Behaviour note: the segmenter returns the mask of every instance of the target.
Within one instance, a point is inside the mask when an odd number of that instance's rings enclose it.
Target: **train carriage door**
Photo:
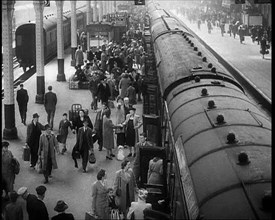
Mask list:
[[[151,115],[143,114],[143,132],[146,133],[148,141],[155,143],[157,146],[161,146],[161,126],[160,117],[156,115]]]

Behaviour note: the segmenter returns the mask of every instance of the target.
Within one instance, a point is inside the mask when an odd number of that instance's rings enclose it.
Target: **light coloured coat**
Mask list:
[[[131,219],[132,212],[133,214],[134,212],[135,219],[140,219],[138,220],[144,219],[144,215],[143,212],[146,208],[151,209],[152,209],[152,205],[149,203],[145,203],[147,202],[141,199],[139,197],[137,202],[132,202],[127,215],[127,219]]]
[[[47,164],[48,159],[47,161],[48,154],[51,153],[50,158],[51,156],[52,163],[52,167],[53,169],[57,169],[58,168],[56,158],[56,151],[59,152],[58,146],[58,142],[55,136],[56,135],[51,134],[50,137],[49,141],[48,142],[47,135],[46,133],[40,135],[38,155],[41,155],[42,163],[42,170],[46,171]],[[50,147],[51,149],[48,148]],[[50,149],[50,152],[49,151]]]
[[[103,147],[109,150],[114,148],[114,135],[113,131],[114,125],[111,119],[106,117],[105,115],[103,118]]]

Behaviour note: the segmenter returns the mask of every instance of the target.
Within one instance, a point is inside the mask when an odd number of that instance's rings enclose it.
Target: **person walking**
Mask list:
[[[92,95],[91,109],[95,111],[96,111],[98,107],[97,104],[97,96],[96,96],[98,88],[98,83],[99,85],[100,81],[99,75],[97,71],[94,71],[92,74],[92,75],[89,82],[89,89]]]
[[[83,127],[79,128],[77,136],[77,141],[78,149],[82,158],[82,164],[83,172],[86,173],[86,169],[88,161],[89,154],[89,150],[91,150],[93,153],[93,144],[92,129],[88,127],[89,122],[86,118],[83,122]]]
[[[82,46],[78,45],[78,48],[75,53],[76,65],[76,67],[77,65],[80,69],[83,64],[84,66],[84,55],[82,49],[81,51],[81,47]]]
[[[15,174],[13,170],[12,163],[13,155],[11,151],[9,149],[8,151],[9,142],[5,141],[3,141],[2,144],[2,176],[3,188],[5,192],[5,198],[8,198],[8,193],[12,191],[13,191],[14,187]]]
[[[136,151],[135,146],[138,141],[138,130],[142,125],[142,123],[139,115],[135,114],[136,110],[136,109],[132,107],[132,108],[129,109],[131,113],[126,116],[126,120],[120,125],[122,126],[126,126],[126,145],[129,146],[130,152],[128,156],[129,157],[133,156],[132,155],[132,150],[134,158],[136,155]]]
[[[41,130],[45,130],[45,126],[44,126],[40,123],[39,122],[39,116],[36,112],[34,115],[33,113],[33,118],[31,123],[27,125],[27,134],[26,141],[25,145],[29,147],[30,149],[31,160],[30,165],[31,168],[35,168],[36,162],[37,164],[38,157],[39,139],[40,141]]]
[[[45,109],[47,113],[47,120],[48,124],[52,127],[50,128],[53,129],[54,121],[55,110],[56,110],[57,98],[56,94],[53,92],[52,91],[52,86],[48,86],[48,91],[45,95],[44,102]]]
[[[113,129],[117,126],[115,126],[110,118],[111,112],[112,111],[106,111],[105,115],[103,118],[103,146],[107,151],[106,159],[112,160],[113,159],[111,158],[116,156],[112,153],[112,149],[114,149],[114,134]]]
[[[244,25],[240,25],[239,27],[239,31],[240,43],[242,44],[245,39],[245,30],[243,26]]]
[[[60,153],[59,150],[58,142],[54,134],[51,133],[51,130],[49,125],[45,125],[46,131],[45,133],[41,134],[39,142],[39,147],[38,151],[39,159],[42,160],[42,168],[45,179],[44,184],[48,183],[48,178],[52,176],[51,175],[52,169],[56,169],[58,168],[56,158],[56,152]]]
[[[135,147],[136,151],[136,156],[133,163],[133,170],[135,178],[135,180],[138,186],[139,186],[140,182],[140,148],[143,147],[152,147],[152,145],[151,143],[147,141],[147,137],[145,133],[141,133],[139,136],[139,141],[136,145]]]
[[[148,195],[148,191],[144,189],[140,189],[138,192],[138,201],[136,202],[132,202],[127,215],[127,219],[132,219],[131,216],[134,215],[134,219],[138,219],[140,220],[145,219],[143,211],[146,209],[152,209],[152,204],[148,203],[146,203],[146,199]]]
[[[99,151],[102,151],[103,139],[103,117],[106,113],[106,111],[112,111],[108,108],[107,103],[103,102],[102,105],[102,107],[100,111],[98,111],[95,119],[95,131],[98,139]]]
[[[66,146],[66,142],[68,134],[68,128],[73,129],[73,127],[71,123],[67,118],[67,113],[64,113],[63,115],[63,119],[60,121],[59,126],[59,138],[58,142],[63,146],[62,151],[61,153],[64,154],[67,150]]]
[[[128,88],[130,84],[130,80],[128,74],[126,73],[124,73],[120,76],[122,76],[121,81],[120,79],[118,87],[119,89],[119,94],[121,98],[127,97],[126,96],[127,88]]]
[[[25,125],[26,125],[26,120],[27,106],[29,99],[28,93],[26,89],[22,88],[24,87],[23,84],[20,84],[20,89],[17,91],[17,95],[16,99],[18,103],[19,109],[20,114],[22,123]]]
[[[10,200],[11,202],[5,206],[5,207],[3,211],[4,216],[4,220],[23,220],[23,209],[21,205],[17,201],[18,196],[17,192],[13,191],[9,193]]]
[[[58,214],[52,217],[51,220],[74,220],[74,218],[73,214],[69,213],[65,213],[65,211],[68,207],[68,206],[63,200],[59,200],[56,205],[54,209],[54,210],[59,213]]]
[[[120,210],[124,215],[126,218],[127,211],[131,204],[131,202],[135,201],[135,193],[137,190],[137,186],[135,180],[134,174],[131,168],[130,167],[130,162],[127,158],[121,164],[121,169],[116,172],[115,175],[114,186],[113,188],[117,198],[120,202],[119,206],[118,204]]]
[[[98,172],[97,177],[97,181],[94,182],[92,186],[92,213],[99,219],[108,219],[110,218],[109,213],[110,211],[108,199],[108,194],[109,192],[106,179],[107,179],[107,175],[105,170],[103,169],[102,169]]]
[[[210,20],[207,20],[207,26],[209,35],[210,34],[212,29],[212,25]]]

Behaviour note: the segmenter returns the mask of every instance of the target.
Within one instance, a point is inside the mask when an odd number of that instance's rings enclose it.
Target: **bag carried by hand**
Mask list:
[[[11,163],[13,171],[16,175],[19,174],[20,170],[20,166],[19,162],[16,158],[12,158]]]
[[[42,166],[42,162],[41,158],[39,159],[38,160],[36,165],[36,169],[39,174],[42,174],[43,173]]]
[[[95,152],[91,152],[89,156],[89,163],[93,164],[96,163],[96,159],[94,153]]]

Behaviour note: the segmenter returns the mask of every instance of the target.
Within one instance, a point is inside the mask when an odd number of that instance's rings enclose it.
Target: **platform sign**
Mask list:
[[[94,23],[96,24],[92,24],[86,25],[86,31],[90,33],[106,32],[111,32],[112,30],[112,25],[110,24]]]
[[[188,211],[189,219],[196,219],[199,215],[199,209],[196,196],[194,191],[193,184],[188,166],[182,141],[181,137],[178,137],[178,138],[175,144],[176,153],[178,161],[180,171],[181,175],[181,179],[183,188]]]

